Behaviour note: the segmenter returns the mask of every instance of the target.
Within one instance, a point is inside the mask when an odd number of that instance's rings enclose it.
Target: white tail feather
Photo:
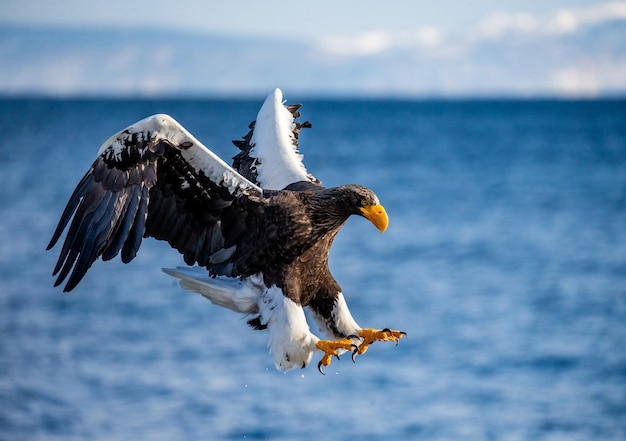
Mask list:
[[[258,308],[257,301],[263,292],[264,288],[256,282],[258,282],[254,276],[246,279],[238,279],[222,277],[210,277],[205,269],[197,267],[179,267],[175,269],[163,268],[164,272],[169,275],[180,279],[180,284],[182,288],[198,293],[202,295],[216,305],[224,307],[237,312],[248,314],[258,312]]]

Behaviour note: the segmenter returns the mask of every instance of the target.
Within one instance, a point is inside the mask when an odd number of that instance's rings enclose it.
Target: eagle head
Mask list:
[[[360,185],[352,184],[328,189],[321,192],[315,197],[316,201],[317,209],[324,213],[328,220],[333,219],[336,223],[341,224],[351,215],[358,215],[366,218],[382,233],[387,229],[389,220],[386,212],[384,208],[380,203],[375,193],[368,188]]]

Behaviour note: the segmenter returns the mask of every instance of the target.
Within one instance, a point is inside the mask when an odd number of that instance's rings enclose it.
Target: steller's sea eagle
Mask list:
[[[235,144],[240,150],[231,167],[209,150],[169,115],[159,114],[143,119],[111,137],[100,147],[97,158],[73,192],[47,249],[54,247],[69,222],[69,228],[53,274],[58,276],[55,287],[67,280],[64,291],[71,291],[81,280],[95,260],[111,260],[121,251],[121,260],[126,264],[135,257],[144,236],[165,240],[182,254],[186,264],[199,266],[163,270],[180,280],[181,287],[201,294],[216,304],[253,317],[248,323],[256,328],[269,330],[269,346],[278,369],[304,368],[318,349],[324,353],[317,367],[320,371],[342,352],[351,350],[353,359],[376,340],[398,342],[406,333],[389,329],[360,328],[350,313],[341,290],[328,268],[329,249],[338,231],[351,215],[364,216],[382,232],[388,227],[388,217],[374,192],[360,184],[326,188],[306,170],[297,149],[299,130],[311,124],[297,122],[299,105],[284,105],[281,91],[277,88],[266,100],[246,136]],[[302,308],[307,306],[329,340],[320,339],[310,331]]]

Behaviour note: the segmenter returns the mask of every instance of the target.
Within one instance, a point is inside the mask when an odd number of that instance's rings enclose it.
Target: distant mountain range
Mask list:
[[[237,37],[142,29],[132,30],[40,29],[0,26],[0,95],[11,95],[100,96],[223,95],[259,95],[278,86],[291,93],[324,95],[448,97],[457,96],[626,96],[626,17],[599,20],[577,21],[575,25],[539,23],[517,16],[488,22],[470,32],[456,35],[444,35],[436,29],[422,28],[410,34],[391,34],[376,32],[351,38],[328,38],[315,42],[281,39]]]

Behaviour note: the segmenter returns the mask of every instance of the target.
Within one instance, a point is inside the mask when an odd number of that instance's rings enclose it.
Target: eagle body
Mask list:
[[[136,256],[144,237],[151,237],[166,241],[181,253],[187,266],[163,271],[179,279],[182,287],[201,294],[216,304],[252,317],[248,322],[255,328],[269,330],[269,346],[278,368],[306,367],[314,352],[321,350],[325,354],[318,367],[327,366],[331,356],[354,347],[353,355],[364,352],[369,340],[397,340],[404,334],[386,329],[372,333],[358,325],[350,313],[340,287],[331,274],[328,265],[329,250],[336,235],[349,217],[355,215],[367,218],[382,232],[387,228],[387,216],[377,197],[370,189],[356,184],[327,188],[307,171],[297,150],[299,131],[310,123],[297,123],[299,106],[284,106],[280,90],[276,89],[267,99],[243,140],[233,142],[240,149],[231,167],[203,145],[169,115],[157,114],[142,120],[109,138],[98,151],[98,156],[72,194],[48,247],[52,248],[68,228],[53,275],[57,275],[56,286],[66,281],[65,291],[73,290],[96,260],[109,260],[120,254],[123,262],[128,263]],[[303,308],[308,307],[321,330],[335,341],[321,340],[310,331]]]

